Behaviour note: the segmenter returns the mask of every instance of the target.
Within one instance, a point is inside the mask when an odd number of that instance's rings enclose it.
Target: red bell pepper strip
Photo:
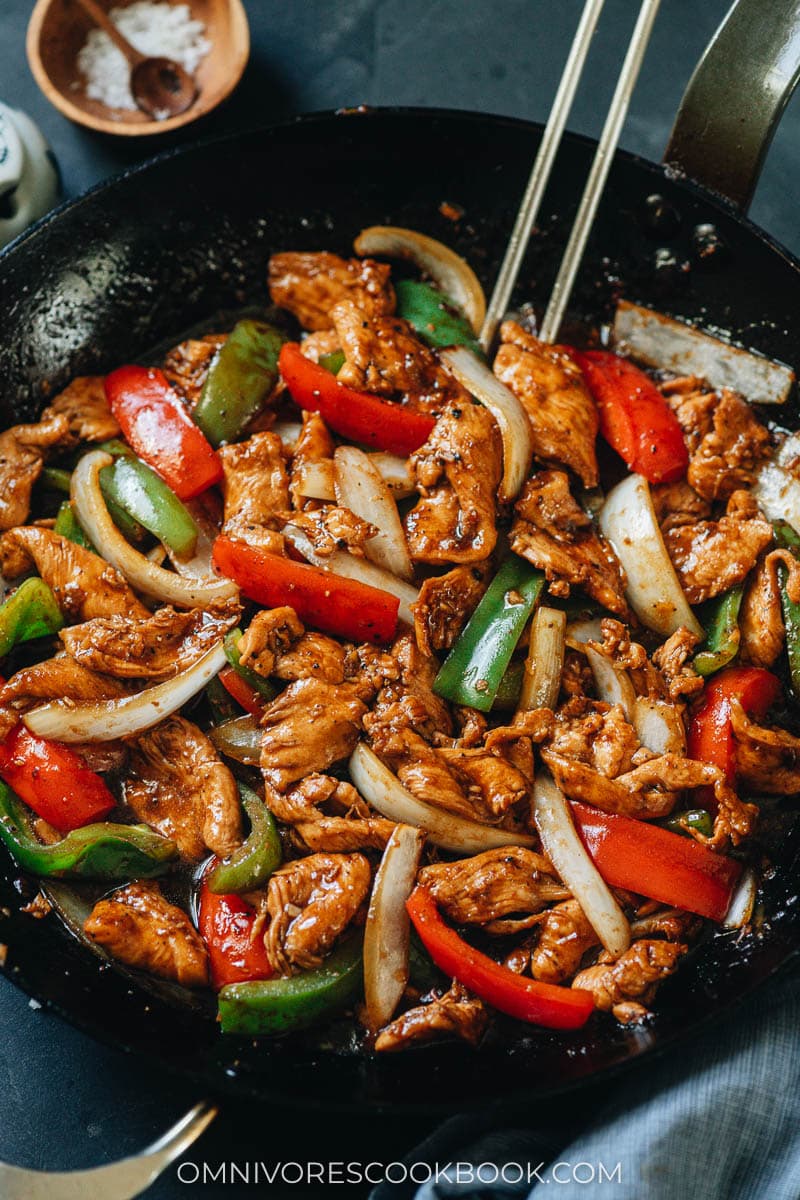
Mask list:
[[[691,721],[687,741],[687,753],[690,758],[713,764],[724,771],[728,782],[733,785],[736,778],[736,745],[731,722],[731,701],[737,698],[748,715],[758,720],[764,717],[781,692],[781,684],[776,676],[763,668],[735,666],[722,670],[705,684],[700,704]]]
[[[554,1029],[577,1029],[586,1023],[594,1008],[593,994],[585,990],[556,986],[518,975],[472,947],[444,922],[430,891],[417,885],[406,903],[406,909],[419,936],[435,964],[448,976],[456,979],[496,1009],[520,1020]]]
[[[252,936],[257,913],[255,908],[236,894],[216,894],[210,891],[204,877],[200,890],[198,909],[198,926],[207,948],[213,986],[218,989],[228,984],[270,978],[274,973],[268,959],[262,935]],[[212,860],[209,871],[216,865],[216,860]]]
[[[696,842],[657,826],[619,815],[605,813],[588,805],[573,801],[571,805],[577,829],[600,874],[610,886],[625,889],[721,923],[727,913],[735,886],[743,869],[737,861],[712,851]]]
[[[295,403],[303,409],[320,413],[328,426],[343,437],[355,442],[406,457],[428,440],[436,421],[430,416],[413,411],[400,404],[386,402],[373,395],[348,388],[338,382],[335,376],[303,355],[298,343],[284,343],[279,356],[280,372]]]
[[[88,769],[79,755],[62,744],[35,736],[19,723],[0,746],[0,776],[37,815],[60,832],[65,833],[102,820],[116,807],[116,800],[100,776]]]
[[[298,563],[260,548],[220,536],[214,542],[212,561],[215,571],[235,581],[248,598],[267,608],[289,605],[294,608],[301,621],[323,631],[353,641],[367,641],[377,644],[390,642],[396,633],[399,599],[393,595],[350,578],[346,578],[304,563]]]
[[[601,434],[632,470],[652,483],[673,482],[683,477],[688,469],[688,452],[678,420],[651,379],[631,362],[607,351],[571,351],[572,356],[581,368],[598,408]]]
[[[132,366],[123,366],[106,377],[105,390],[110,408],[119,423],[128,442],[139,457],[156,471],[182,501],[188,500],[202,493],[223,478],[221,461],[202,432],[194,423],[161,370]]]
[[[264,699],[232,666],[226,666],[221,669],[218,676],[220,682],[229,694],[245,711],[258,718],[262,716],[265,704]]]

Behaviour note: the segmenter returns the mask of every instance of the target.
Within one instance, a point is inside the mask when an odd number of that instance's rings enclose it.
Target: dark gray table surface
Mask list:
[[[177,137],[130,142],[97,136],[66,121],[40,95],[25,62],[24,38],[31,0],[0,0],[0,98],[27,111],[40,125],[61,164],[65,197],[71,197],[135,161],[194,137],[279,120],[301,112],[361,103],[435,105],[497,112],[544,120],[581,4],[577,0],[404,0],[246,0],[254,50],[244,80],[232,100],[202,126]],[[0,978],[0,1159],[51,1169],[86,1166],[137,1151],[198,1098],[190,1085],[155,1073],[149,1065],[99,1045],[46,1012],[30,1006],[26,997]],[[192,1157],[216,1165],[223,1161],[394,1160],[432,1129],[433,1118],[304,1116],[230,1102]],[[665,0],[622,139],[623,146],[653,159],[660,157],[681,92],[699,55],[728,6],[728,0]],[[800,252],[796,181],[800,178],[800,96],[789,107],[775,141],[750,215],[794,252]],[[631,0],[610,0],[569,127],[597,136],[633,13]],[[162,1200],[180,1196],[227,1197],[256,1191],[241,1185],[183,1185],[172,1172],[147,1193]],[[531,1117],[541,1122],[578,1121],[594,1100],[592,1090]],[[307,1190],[299,1186],[283,1189],[298,1200]]]

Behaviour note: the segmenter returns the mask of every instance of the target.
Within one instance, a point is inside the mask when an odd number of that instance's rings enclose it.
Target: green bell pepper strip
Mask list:
[[[738,654],[740,642],[740,633],[738,618],[744,591],[744,583],[740,583],[714,600],[704,611],[702,622],[706,635],[701,647],[693,661],[694,669],[702,676],[709,676],[731,663]]]
[[[781,604],[786,634],[786,648],[792,688],[796,695],[800,695],[800,604],[792,601],[787,592],[787,583],[788,573],[785,567],[781,565],[778,570],[778,574]]]
[[[539,599],[545,582],[545,575],[517,556],[511,556],[502,565],[487,589],[469,621],[458,637],[434,681],[433,690],[448,701],[487,712],[492,708],[514,650]]]
[[[267,1034],[280,1034],[310,1026],[341,1009],[358,997],[363,985],[362,937],[358,935],[347,940],[331,953],[320,967],[291,977],[227,984],[218,993],[218,1013],[223,1033],[255,1037]]]
[[[67,500],[62,503],[59,509],[54,526],[54,532],[74,543],[94,552],[94,547],[83,531],[74,513],[71,502]]]
[[[460,345],[467,347],[481,359],[485,361],[485,354],[469,322],[456,304],[448,297],[430,285],[420,281],[405,279],[395,283],[397,315],[407,320],[426,343],[433,347]]]
[[[43,468],[38,481],[46,487],[54,491],[62,492],[69,495],[71,486],[71,472],[67,470],[59,468]]]
[[[492,707],[492,711],[512,711],[516,709],[522,689],[525,667],[524,661],[517,661],[510,664],[502,678]]]
[[[28,809],[7,785],[0,781],[0,838],[20,867],[37,876],[47,877],[93,879],[121,882],[153,876],[163,873],[178,853],[177,845],[143,825],[126,825],[104,822],[87,825],[69,833],[61,840],[49,845],[40,843],[32,831]]]
[[[332,350],[331,354],[319,354],[319,365],[334,374],[338,374],[344,365],[344,350]]]
[[[209,682],[205,689],[205,693],[211,712],[212,720],[215,727],[231,720],[241,715],[241,710],[221,683],[216,675]]]
[[[100,487],[109,513],[114,523],[128,541],[139,542],[144,538],[145,529],[122,505],[117,502],[115,491],[113,487],[113,467],[109,466],[101,470],[99,474]],[[120,443],[109,443],[109,445],[119,445],[124,453],[129,455],[130,451]]]
[[[242,629],[238,627],[228,632],[223,643],[223,649],[229,664],[255,691],[267,701],[274,699],[278,693],[278,689],[273,682],[247,667],[242,665],[238,645],[243,635]]]
[[[209,875],[207,881],[210,891],[216,894],[244,893],[262,887],[282,861],[282,848],[274,818],[262,798],[240,781],[238,787],[242,804],[250,821],[251,831],[245,842],[227,859],[219,863]]]
[[[100,487],[110,515],[115,524],[127,540],[137,542],[143,539],[145,532],[144,526],[119,503],[112,483],[113,477],[113,466],[100,471]],[[132,451],[125,443],[118,439],[113,439],[106,442],[97,444],[93,449],[104,451],[116,459],[122,457],[133,458]],[[71,489],[69,473],[61,472],[67,477],[64,489],[68,493]]]
[[[664,824],[666,828],[676,833],[688,836],[688,830],[693,829],[708,837],[713,835],[713,819],[710,813],[704,809],[690,809],[673,814]]]
[[[446,977],[434,963],[421,941],[413,925],[410,931],[409,948],[409,981],[422,992],[427,992],[442,985],[447,986]]]
[[[102,469],[100,475],[100,484],[109,514],[119,530],[129,542],[141,542],[146,534],[142,525],[128,514],[124,508],[117,504],[108,491],[108,477],[104,478]]]
[[[210,739],[218,751],[240,763],[249,766],[258,766],[260,762],[263,733],[255,717],[248,713],[223,722],[209,731]]]
[[[99,476],[100,487],[110,515],[114,523],[128,541],[141,542],[145,535],[145,527],[118,500],[113,481],[113,465],[101,470]],[[125,458],[129,460],[136,461],[131,448],[119,439],[112,439],[92,447],[106,453],[117,459]]]
[[[318,361],[320,366],[335,375],[337,375],[339,371],[344,364],[345,358],[343,351],[339,350],[320,356]]]
[[[786,635],[786,649],[792,688],[795,695],[800,695],[800,604],[793,601],[787,593],[788,570],[782,563],[777,569],[781,606]],[[800,557],[800,537],[792,527],[784,522],[776,522],[773,526],[777,543],[782,549],[787,549],[796,557]]]
[[[100,485],[107,504],[125,512],[131,518],[172,550],[180,560],[191,557],[196,547],[198,529],[188,510],[163,480],[147,465],[128,453],[117,457],[113,465],[103,468],[100,473]]]
[[[776,541],[779,547],[790,550],[795,556],[800,557],[800,535],[795,531],[793,527],[786,522],[777,521],[773,523],[773,529]]]
[[[37,577],[26,579],[0,607],[0,657],[5,656],[17,644],[58,632],[63,627],[65,622],[52,590],[43,580]]]
[[[133,450],[128,444],[119,438],[115,438],[104,442],[98,443],[94,446],[94,450],[100,450],[110,455],[115,458],[122,456],[133,456]]]
[[[193,418],[214,448],[237,437],[252,417],[259,411],[278,380],[278,357],[285,338],[281,332],[266,323],[251,319],[245,319],[238,322],[212,361],[200,398],[192,413]]]

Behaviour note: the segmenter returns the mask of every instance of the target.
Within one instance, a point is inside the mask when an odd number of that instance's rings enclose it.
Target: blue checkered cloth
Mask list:
[[[797,1200],[800,1195],[800,968],[789,969],[718,1022],[713,1030],[689,1039],[680,1049],[641,1064],[627,1078],[597,1096],[597,1103],[578,1126],[542,1117],[518,1128],[481,1115],[454,1116],[406,1157],[418,1181],[426,1178],[423,1164],[439,1164],[439,1177],[418,1183],[381,1183],[371,1193],[371,1200],[524,1200],[591,1200]],[[538,1177],[520,1180],[517,1164],[538,1168]],[[483,1165],[479,1180],[462,1164]],[[460,1162],[462,1179],[442,1167]],[[503,1175],[502,1164],[513,1164]]]

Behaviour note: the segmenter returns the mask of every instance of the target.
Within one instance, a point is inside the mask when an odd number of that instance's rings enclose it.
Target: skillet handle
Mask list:
[[[748,210],[774,131],[800,76],[800,0],[735,0],[696,68],[684,94],[662,161],[731,201],[742,212]]]

